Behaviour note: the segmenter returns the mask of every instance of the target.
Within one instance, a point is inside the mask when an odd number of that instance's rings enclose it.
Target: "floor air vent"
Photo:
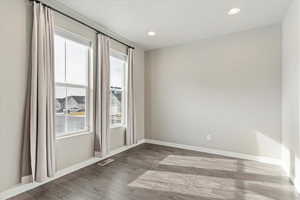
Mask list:
[[[107,159],[101,162],[97,163],[97,165],[102,166],[102,167],[111,163],[114,162],[114,159],[110,158],[108,159]]]

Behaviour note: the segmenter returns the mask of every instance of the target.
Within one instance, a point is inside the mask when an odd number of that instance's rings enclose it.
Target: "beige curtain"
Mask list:
[[[135,105],[134,76],[134,50],[131,48],[129,48],[128,51],[128,72],[127,81],[128,79],[127,85],[128,89],[127,102],[127,120],[126,139],[126,145],[131,145],[137,143],[136,130],[136,121],[135,116],[136,118],[135,109]]]
[[[55,112],[54,95],[54,24],[52,11],[41,4],[33,2],[33,18],[31,67],[29,75],[28,90],[25,114],[25,119],[23,143],[21,177],[22,175],[22,182],[33,181],[43,182],[48,177],[54,176],[55,172],[55,151],[54,144],[55,140],[54,121]]]
[[[95,152],[95,156],[100,157],[107,155],[109,151],[109,147],[110,139],[109,135],[110,129],[110,81],[110,45],[109,38],[101,34],[98,34],[98,54],[97,58],[98,60],[97,64],[96,83],[96,108],[95,115],[96,113],[95,122],[96,131],[95,136],[95,143],[94,148]]]

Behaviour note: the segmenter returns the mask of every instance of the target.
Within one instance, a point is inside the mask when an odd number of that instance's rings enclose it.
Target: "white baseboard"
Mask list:
[[[202,147],[193,146],[180,144],[173,143],[156,140],[147,139],[146,138],[145,143],[154,144],[165,146],[178,148],[182,149],[195,151],[202,152],[206,153],[219,155],[223,156],[249,160],[265,163],[271,164],[273,165],[277,165],[282,167],[282,162],[280,159],[276,159],[267,157],[257,156],[246,154],[233,152],[220,150],[213,149]]]
[[[66,175],[83,168],[96,163],[107,158],[112,156],[130,149],[144,143],[154,144],[171,147],[201,152],[213,154],[230,157],[236,158],[256,161],[260,162],[265,163],[282,166],[282,161],[279,159],[267,158],[269,157],[256,156],[245,154],[232,152],[201,147],[186,145],[173,143],[156,140],[146,139],[141,139],[137,144],[129,146],[125,146],[113,151],[108,155],[102,158],[92,158],[88,160],[59,171],[57,172],[56,176],[45,181],[41,183],[36,182],[27,184],[21,184],[13,188],[0,193],[0,200],[4,200],[33,189],[37,187],[59,178]]]
[[[47,180],[41,183],[36,182],[25,184],[19,184],[16,186],[12,188],[0,193],[0,200],[4,200],[15,196],[24,192],[28,191],[45,184],[61,177],[81,169],[88,166],[92,165],[102,160],[107,159],[107,158],[135,147],[146,142],[143,138],[136,144],[128,146],[125,146],[113,151],[108,155],[102,158],[92,158],[88,160],[72,166],[59,171],[56,173],[55,177],[47,179]]]

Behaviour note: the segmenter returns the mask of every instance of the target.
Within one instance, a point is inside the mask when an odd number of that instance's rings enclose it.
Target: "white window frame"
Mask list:
[[[110,116],[110,127],[111,129],[118,128],[126,127],[127,125],[127,90],[128,92],[127,85],[127,79],[128,61],[128,55],[125,54],[112,48],[110,50],[110,57],[114,57],[118,59],[123,60],[125,64],[124,67],[123,81],[123,88],[121,89],[114,89],[122,92],[122,98],[121,113],[123,113],[123,115],[122,122],[118,124],[112,124],[111,114],[108,116]],[[111,104],[112,93],[112,89],[110,85],[110,102]],[[111,113],[111,109],[112,107],[110,103],[110,105],[110,113]]]
[[[88,71],[87,69],[88,77],[88,84],[86,85],[76,84],[64,82],[56,82],[55,80],[55,87],[76,88],[74,89],[79,88],[86,89],[86,119],[85,126],[86,126],[84,130],[69,132],[67,130],[67,124],[65,127],[65,133],[58,135],[55,131],[55,135],[56,139],[61,139],[80,135],[89,134],[93,132],[92,116],[93,94],[93,77],[92,73],[93,69],[93,42],[79,35],[64,29],[60,27],[55,27],[55,35],[57,35],[64,38],[64,39],[78,43],[88,47],[88,59]],[[66,121],[66,116],[65,119]]]

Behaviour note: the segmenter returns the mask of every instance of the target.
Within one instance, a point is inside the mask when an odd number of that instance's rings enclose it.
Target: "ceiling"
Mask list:
[[[201,39],[245,30],[257,27],[280,23],[291,0],[84,0],[56,0],[62,3],[88,18],[97,22],[112,31],[138,44],[146,49],[152,49],[181,44]],[[232,7],[237,7],[241,9],[240,14],[233,16],[226,15]],[[147,32],[151,30],[158,34],[154,37],[147,36]]]

